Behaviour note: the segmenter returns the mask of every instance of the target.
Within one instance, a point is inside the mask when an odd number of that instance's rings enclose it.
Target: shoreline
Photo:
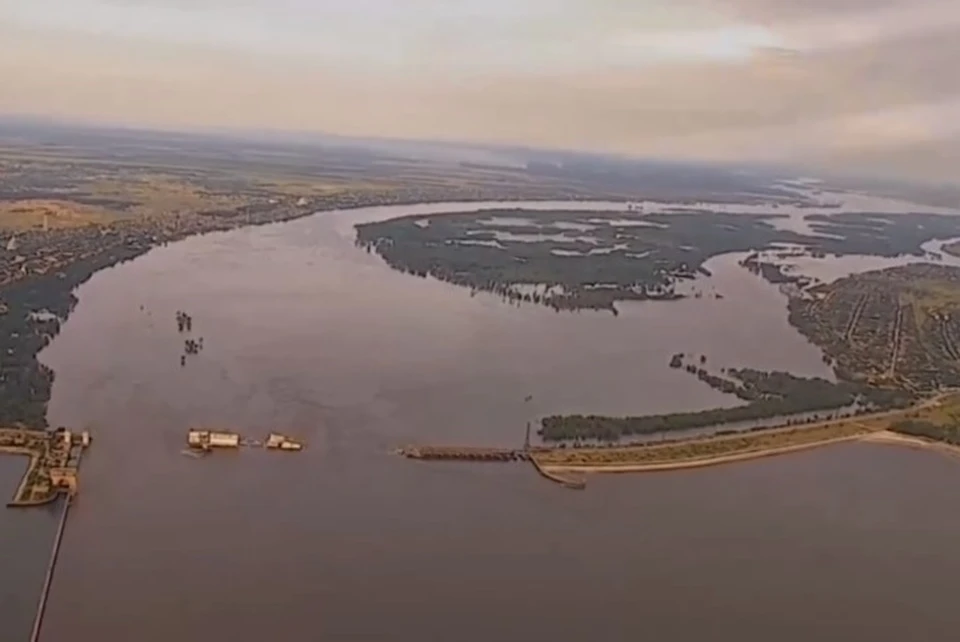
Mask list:
[[[10,402],[0,404],[0,425],[22,424],[32,429],[47,429],[46,410],[50,400],[55,373],[39,360],[39,355],[56,337],[78,302],[74,292],[98,272],[140,257],[158,247],[209,234],[283,223],[333,211],[455,203],[516,202],[548,202],[559,200],[588,204],[592,202],[616,202],[601,195],[588,197],[558,194],[548,195],[541,190],[532,190],[530,195],[489,193],[478,191],[411,194],[408,190],[401,189],[393,193],[359,191],[330,197],[302,208],[281,205],[253,216],[190,218],[186,222],[155,217],[128,220],[102,225],[93,225],[67,230],[53,230],[49,234],[81,237],[92,230],[109,231],[115,238],[65,264],[58,265],[58,272],[37,273],[0,283],[0,301],[5,307],[3,317],[21,319],[0,346],[20,358],[22,378],[33,383],[23,389],[7,391]],[[30,318],[30,314],[46,310],[54,315],[53,320],[39,321]]]
[[[747,432],[742,436],[787,434],[793,431],[809,431],[828,428],[859,427],[861,432],[803,443],[744,451],[718,456],[707,456],[648,463],[551,463],[537,460],[536,454],[532,457],[539,469],[558,475],[605,473],[609,474],[663,472],[714,466],[788,454],[844,443],[871,441],[930,448],[946,449],[952,454],[960,456],[960,448],[899,434],[889,430],[886,423],[879,426],[871,426],[872,422],[883,421],[936,406],[956,391],[950,390],[925,399],[905,409],[890,410],[837,420],[825,421],[800,428],[783,426],[771,428],[763,431]],[[673,445],[718,439],[736,438],[736,436],[713,437],[676,441]],[[657,446],[657,445],[633,447],[643,449]]]
[[[486,194],[449,194],[411,198],[401,192],[390,195],[360,192],[349,195],[339,195],[328,202],[318,203],[309,208],[297,209],[281,206],[256,218],[209,220],[190,229],[168,229],[168,236],[136,237],[149,229],[150,221],[131,221],[124,225],[106,226],[113,229],[125,226],[133,232],[133,241],[121,237],[121,243],[107,246],[64,267],[65,274],[54,275],[43,274],[0,285],[0,295],[21,289],[29,290],[27,299],[31,299],[48,284],[47,297],[68,300],[67,305],[51,306],[61,312],[52,331],[44,335],[44,341],[24,366],[42,371],[50,370],[39,361],[39,356],[46,344],[52,341],[76,304],[75,290],[99,271],[139,257],[158,247],[196,236],[287,222],[332,211],[361,209],[370,207],[413,206],[459,201],[464,203],[546,201],[552,200],[542,195],[529,199],[517,195],[492,197]],[[535,462],[540,473],[623,472],[647,472],[702,467],[789,453],[864,438],[858,435],[768,449],[658,463],[597,463],[555,464]],[[26,401],[23,406],[30,416],[24,418],[29,425],[39,423],[37,411],[42,409],[43,428],[47,427],[45,417],[52,386],[48,385],[34,398]],[[858,422],[899,415],[903,409],[859,417]],[[28,309],[38,302],[15,297],[10,305]],[[558,195],[552,198],[582,202],[586,207],[593,199],[583,198],[575,199]],[[821,422],[808,427],[831,425],[835,422]],[[772,430],[791,429],[787,426],[771,426]],[[933,401],[929,399],[912,409],[925,406]],[[25,479],[37,462],[32,460]],[[54,373],[49,371],[51,385]],[[21,335],[21,344],[26,337]]]
[[[396,453],[415,459],[478,461],[529,461],[539,475],[550,481],[571,489],[583,489],[586,485],[585,475],[596,473],[644,473],[699,468],[790,454],[839,444],[886,438],[897,443],[919,444],[926,446],[936,444],[892,433],[888,423],[898,417],[938,406],[958,391],[951,389],[926,398],[910,407],[824,421],[803,427],[784,427],[719,436],[712,436],[643,445],[635,445],[606,448],[527,448],[523,450],[428,447],[425,455],[420,448],[400,449]],[[952,454],[960,455],[960,447],[951,447]]]
[[[714,432],[706,432],[694,436],[669,438],[663,441],[633,442],[627,445],[615,445],[613,449],[645,448],[660,445],[666,445],[742,436],[780,433],[798,430],[811,430],[819,428],[836,427],[851,423],[864,425],[876,420],[886,420],[939,405],[943,400],[953,394],[960,392],[960,388],[950,388],[932,395],[922,395],[915,399],[913,404],[905,408],[896,408],[877,411],[859,415],[855,414],[837,418],[819,420],[813,423],[799,424],[778,423],[739,430],[728,433],[720,432],[725,424],[716,424],[702,428],[697,428],[651,433],[647,435],[670,435],[674,432],[679,433],[715,429],[719,430]],[[777,418],[787,419],[781,415],[776,417],[761,418],[755,421],[764,421]],[[557,440],[554,444],[568,443],[568,440]],[[825,410],[814,410],[804,414],[813,414]],[[878,427],[876,431],[884,430]]]
[[[784,455],[846,443],[861,442],[934,451],[955,458],[960,458],[960,446],[901,434],[887,429],[879,429],[865,434],[843,437],[804,444],[744,452],[716,457],[708,457],[670,462],[646,464],[541,464],[534,459],[534,464],[541,473],[555,481],[562,483],[563,477],[554,478],[550,477],[571,474],[616,474],[661,472],[710,467]]]
[[[586,486],[585,480],[578,478],[572,478],[565,476],[564,471],[556,471],[542,465],[537,461],[535,457],[531,457],[530,461],[536,471],[543,477],[549,481],[559,484],[565,488],[577,490],[583,490]]]
[[[658,463],[642,464],[538,464],[544,471],[555,475],[574,474],[594,474],[598,473],[615,474],[663,472],[678,470],[708,467],[783,455],[850,442],[863,441],[866,435],[853,435],[803,444],[768,449],[749,451],[715,457],[707,457]]]
[[[899,433],[889,430],[882,430],[868,435],[863,438],[865,442],[885,445],[905,447],[923,450],[933,450],[952,457],[960,457],[960,447],[947,443]]]

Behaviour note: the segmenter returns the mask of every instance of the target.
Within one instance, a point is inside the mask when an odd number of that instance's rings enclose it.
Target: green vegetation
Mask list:
[[[760,261],[757,253],[753,252],[739,263],[749,271],[760,276],[769,282],[775,284],[791,284],[806,285],[808,279],[804,277],[786,274],[784,271],[784,267],[778,264]]]
[[[535,183],[516,171],[511,178],[494,171],[479,172],[451,166],[396,161],[388,170],[379,170],[374,154],[346,150],[332,151],[321,157],[296,145],[282,148],[200,137],[83,131],[51,136],[50,131],[16,131],[11,137],[0,128],[0,425],[22,424],[36,428],[46,428],[46,408],[55,374],[36,359],[39,352],[52,340],[77,303],[72,291],[99,270],[137,256],[158,245],[202,233],[290,219],[322,210],[431,201],[509,198],[584,197],[590,190],[562,189],[553,179]],[[188,351],[200,350],[199,342],[185,346]]]
[[[960,446],[960,424],[954,423],[947,425],[939,425],[932,422],[912,419],[906,419],[895,423],[889,428],[894,432],[917,437],[948,443],[948,444]]]
[[[957,342],[960,337],[960,269],[936,264],[914,264],[854,275],[810,290],[809,296],[793,298],[789,304],[789,319],[792,325],[823,350],[840,379],[930,392],[942,386],[960,386],[960,349]]]
[[[626,437],[713,427],[722,428],[726,424],[773,419],[779,419],[785,424],[792,416],[857,407],[860,412],[907,407],[913,398],[909,393],[843,382],[835,383],[819,378],[802,378],[783,372],[766,372],[744,369],[728,371],[729,378],[713,385],[726,392],[731,392],[750,403],[732,408],[722,408],[699,411],[629,417],[587,416],[582,415],[552,416],[543,418],[539,433],[545,441],[585,440],[616,441]],[[817,417],[810,417],[807,421],[815,421]]]
[[[932,239],[960,235],[960,217],[921,214],[909,216],[861,214],[808,215],[817,237],[777,229],[769,222],[776,216],[755,216],[681,208],[670,214],[613,213],[608,211],[559,211],[537,212],[517,209],[405,217],[357,226],[357,243],[377,253],[394,269],[423,277],[430,276],[475,290],[490,291],[511,300],[544,304],[557,309],[604,309],[616,312],[616,301],[678,298],[676,282],[697,277],[707,259],[724,253],[770,249],[775,244],[789,243],[805,248],[812,254],[922,255],[921,244]],[[743,264],[773,283],[802,283],[804,279],[785,274],[777,264],[759,262],[754,255]]]
[[[951,395],[938,403],[909,414],[905,417],[891,424],[887,429],[902,434],[960,446],[960,395]]]
[[[898,214],[838,213],[829,215],[820,214],[808,215],[806,219],[812,231],[824,235],[816,241],[816,248],[825,254],[847,255],[854,254],[893,257],[903,255],[924,255],[921,245],[933,239],[942,239],[960,236],[960,218],[948,215],[914,213],[907,216]]]
[[[506,299],[547,305],[557,309],[615,309],[616,301],[678,298],[678,282],[695,278],[707,259],[727,252],[771,249],[776,244],[791,243],[811,254],[923,255],[922,244],[932,239],[960,235],[960,217],[923,214],[904,216],[862,213],[807,216],[816,237],[776,229],[767,216],[732,215],[686,208],[673,213],[644,215],[590,211],[533,212],[513,209],[402,218],[357,226],[357,244],[377,253],[395,269],[501,295]],[[787,373],[734,370],[722,378],[690,363],[685,368],[716,389],[736,396],[748,403],[739,407],[636,417],[554,416],[544,418],[539,432],[545,441],[589,440],[616,441],[630,436],[713,427],[775,419],[792,422],[799,415],[850,408],[859,411],[907,407],[915,394],[960,381],[960,295],[960,271],[935,265],[915,266],[856,276],[800,294],[807,281],[751,254],[742,264],[773,283],[797,285],[790,303],[790,322],[825,351],[824,361],[834,366],[840,383],[796,377]],[[683,368],[683,354],[674,354],[669,363],[672,368]]]
[[[675,285],[679,280],[694,279],[706,260],[720,254],[747,250],[782,239],[799,240],[794,234],[778,231],[763,217],[702,212],[633,216],[627,221],[622,213],[589,211],[571,212],[533,212],[522,210],[499,210],[480,212],[406,217],[356,226],[358,243],[378,253],[395,269],[421,276],[430,276],[476,290],[490,291],[512,299],[544,304],[559,309],[614,309],[615,301],[676,298]],[[523,287],[539,288],[524,292]]]
[[[943,252],[955,257],[960,257],[960,241],[955,241],[948,244],[945,244],[942,248]]]
[[[14,425],[19,423],[36,428],[46,428],[46,403],[49,399],[54,376],[53,370],[37,361],[37,355],[59,331],[62,320],[66,319],[78,301],[72,291],[100,269],[132,258],[147,249],[126,245],[117,249],[74,262],[64,267],[62,272],[16,281],[1,289],[6,311],[0,317],[0,420],[0,425]]]
[[[46,410],[55,373],[37,360],[38,353],[52,340],[77,303],[72,291],[98,270],[135,257],[156,246],[195,234],[291,219],[321,210],[441,201],[566,198],[630,198],[638,189],[608,175],[559,175],[551,171],[533,173],[514,167],[468,167],[452,163],[393,157],[358,148],[238,141],[225,138],[139,132],[0,125],[0,425],[46,426]],[[732,178],[730,193],[747,189],[745,182]],[[200,350],[200,340],[184,345],[188,353]],[[768,196],[785,198],[786,192],[771,190]]]
[[[756,430],[743,433],[638,446],[564,449],[552,449],[533,455],[540,465],[548,468],[568,466],[594,468],[601,472],[604,467],[644,467],[688,463],[726,457],[745,457],[772,452],[782,449],[800,448],[868,434],[871,429],[852,421],[797,428]]]

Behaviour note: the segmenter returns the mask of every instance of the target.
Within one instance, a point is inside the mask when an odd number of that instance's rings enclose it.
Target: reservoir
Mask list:
[[[714,469],[656,475],[595,478],[583,494],[564,491],[523,466],[419,465],[391,455],[392,448],[409,443],[521,445],[526,421],[552,413],[648,414],[735,403],[668,364],[672,353],[704,354],[713,368],[745,366],[829,377],[820,353],[786,324],[786,301],[776,288],[739,267],[735,256],[718,257],[707,265],[714,276],[697,282],[704,298],[623,306],[619,317],[600,312],[560,313],[534,306],[514,307],[490,296],[392,271],[377,257],[353,246],[354,223],[452,208],[441,205],[330,212],[288,223],[187,239],[96,275],[77,292],[80,304],[41,358],[56,371],[49,422],[94,430],[96,445],[84,459],[80,495],[72,508],[44,626],[44,640],[346,640],[634,639],[687,640],[953,640],[960,620],[951,598],[960,566],[959,463],[937,454],[876,445],[855,445]],[[278,431],[308,443],[298,456],[249,450],[193,459],[181,455],[187,428],[197,425],[231,429],[256,439]],[[174,320],[179,309],[188,313],[205,347],[181,366],[184,339]],[[38,549],[38,591],[55,519],[42,535],[16,550]]]
[[[33,626],[36,607],[38,602],[61,508],[60,502],[35,509],[20,509],[6,508],[6,503],[12,499],[29,462],[26,457],[0,455],[0,498],[4,504],[0,508],[0,619],[0,640],[28,640]]]

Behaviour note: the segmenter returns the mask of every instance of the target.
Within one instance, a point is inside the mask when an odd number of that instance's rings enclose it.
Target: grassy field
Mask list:
[[[939,426],[951,425],[956,423],[960,423],[960,393],[944,396],[937,404],[934,404],[904,413],[903,418],[920,420],[929,422]]]
[[[952,309],[960,309],[960,282],[941,279],[921,279],[907,281],[903,286],[900,295],[901,302],[913,303],[918,312],[925,314],[944,312],[948,312]]]
[[[149,216],[197,215],[235,211],[248,205],[330,196],[346,191],[388,190],[394,185],[387,181],[357,177],[311,177],[300,171],[287,171],[281,166],[262,171],[259,164],[239,165],[229,159],[221,159],[221,164],[211,160],[185,157],[179,166],[153,162],[147,157],[118,158],[75,155],[68,151],[21,149],[0,146],[0,230],[52,229],[109,223],[117,220]]]
[[[105,223],[132,217],[224,213],[248,206],[345,196],[408,193],[422,194],[427,201],[448,194],[452,199],[476,197],[479,193],[506,198],[541,198],[591,193],[587,188],[572,189],[567,182],[507,168],[464,167],[457,163],[398,158],[336,148],[309,148],[295,145],[263,147],[173,136],[169,138],[97,138],[72,142],[40,143],[0,137],[0,229],[19,231]]]
[[[95,224],[109,223],[117,218],[115,214],[106,208],[63,200],[37,199],[19,199],[21,200],[0,201],[0,228],[20,231],[30,229],[56,229]]]

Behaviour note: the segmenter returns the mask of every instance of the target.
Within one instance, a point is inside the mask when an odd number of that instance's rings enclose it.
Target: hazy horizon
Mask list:
[[[946,0],[668,0],[51,0],[0,0],[0,114],[166,129],[307,132],[353,137],[526,146],[680,160],[790,164],[924,180],[960,182],[954,168],[960,165],[960,77],[953,68],[960,57],[960,3]]]

